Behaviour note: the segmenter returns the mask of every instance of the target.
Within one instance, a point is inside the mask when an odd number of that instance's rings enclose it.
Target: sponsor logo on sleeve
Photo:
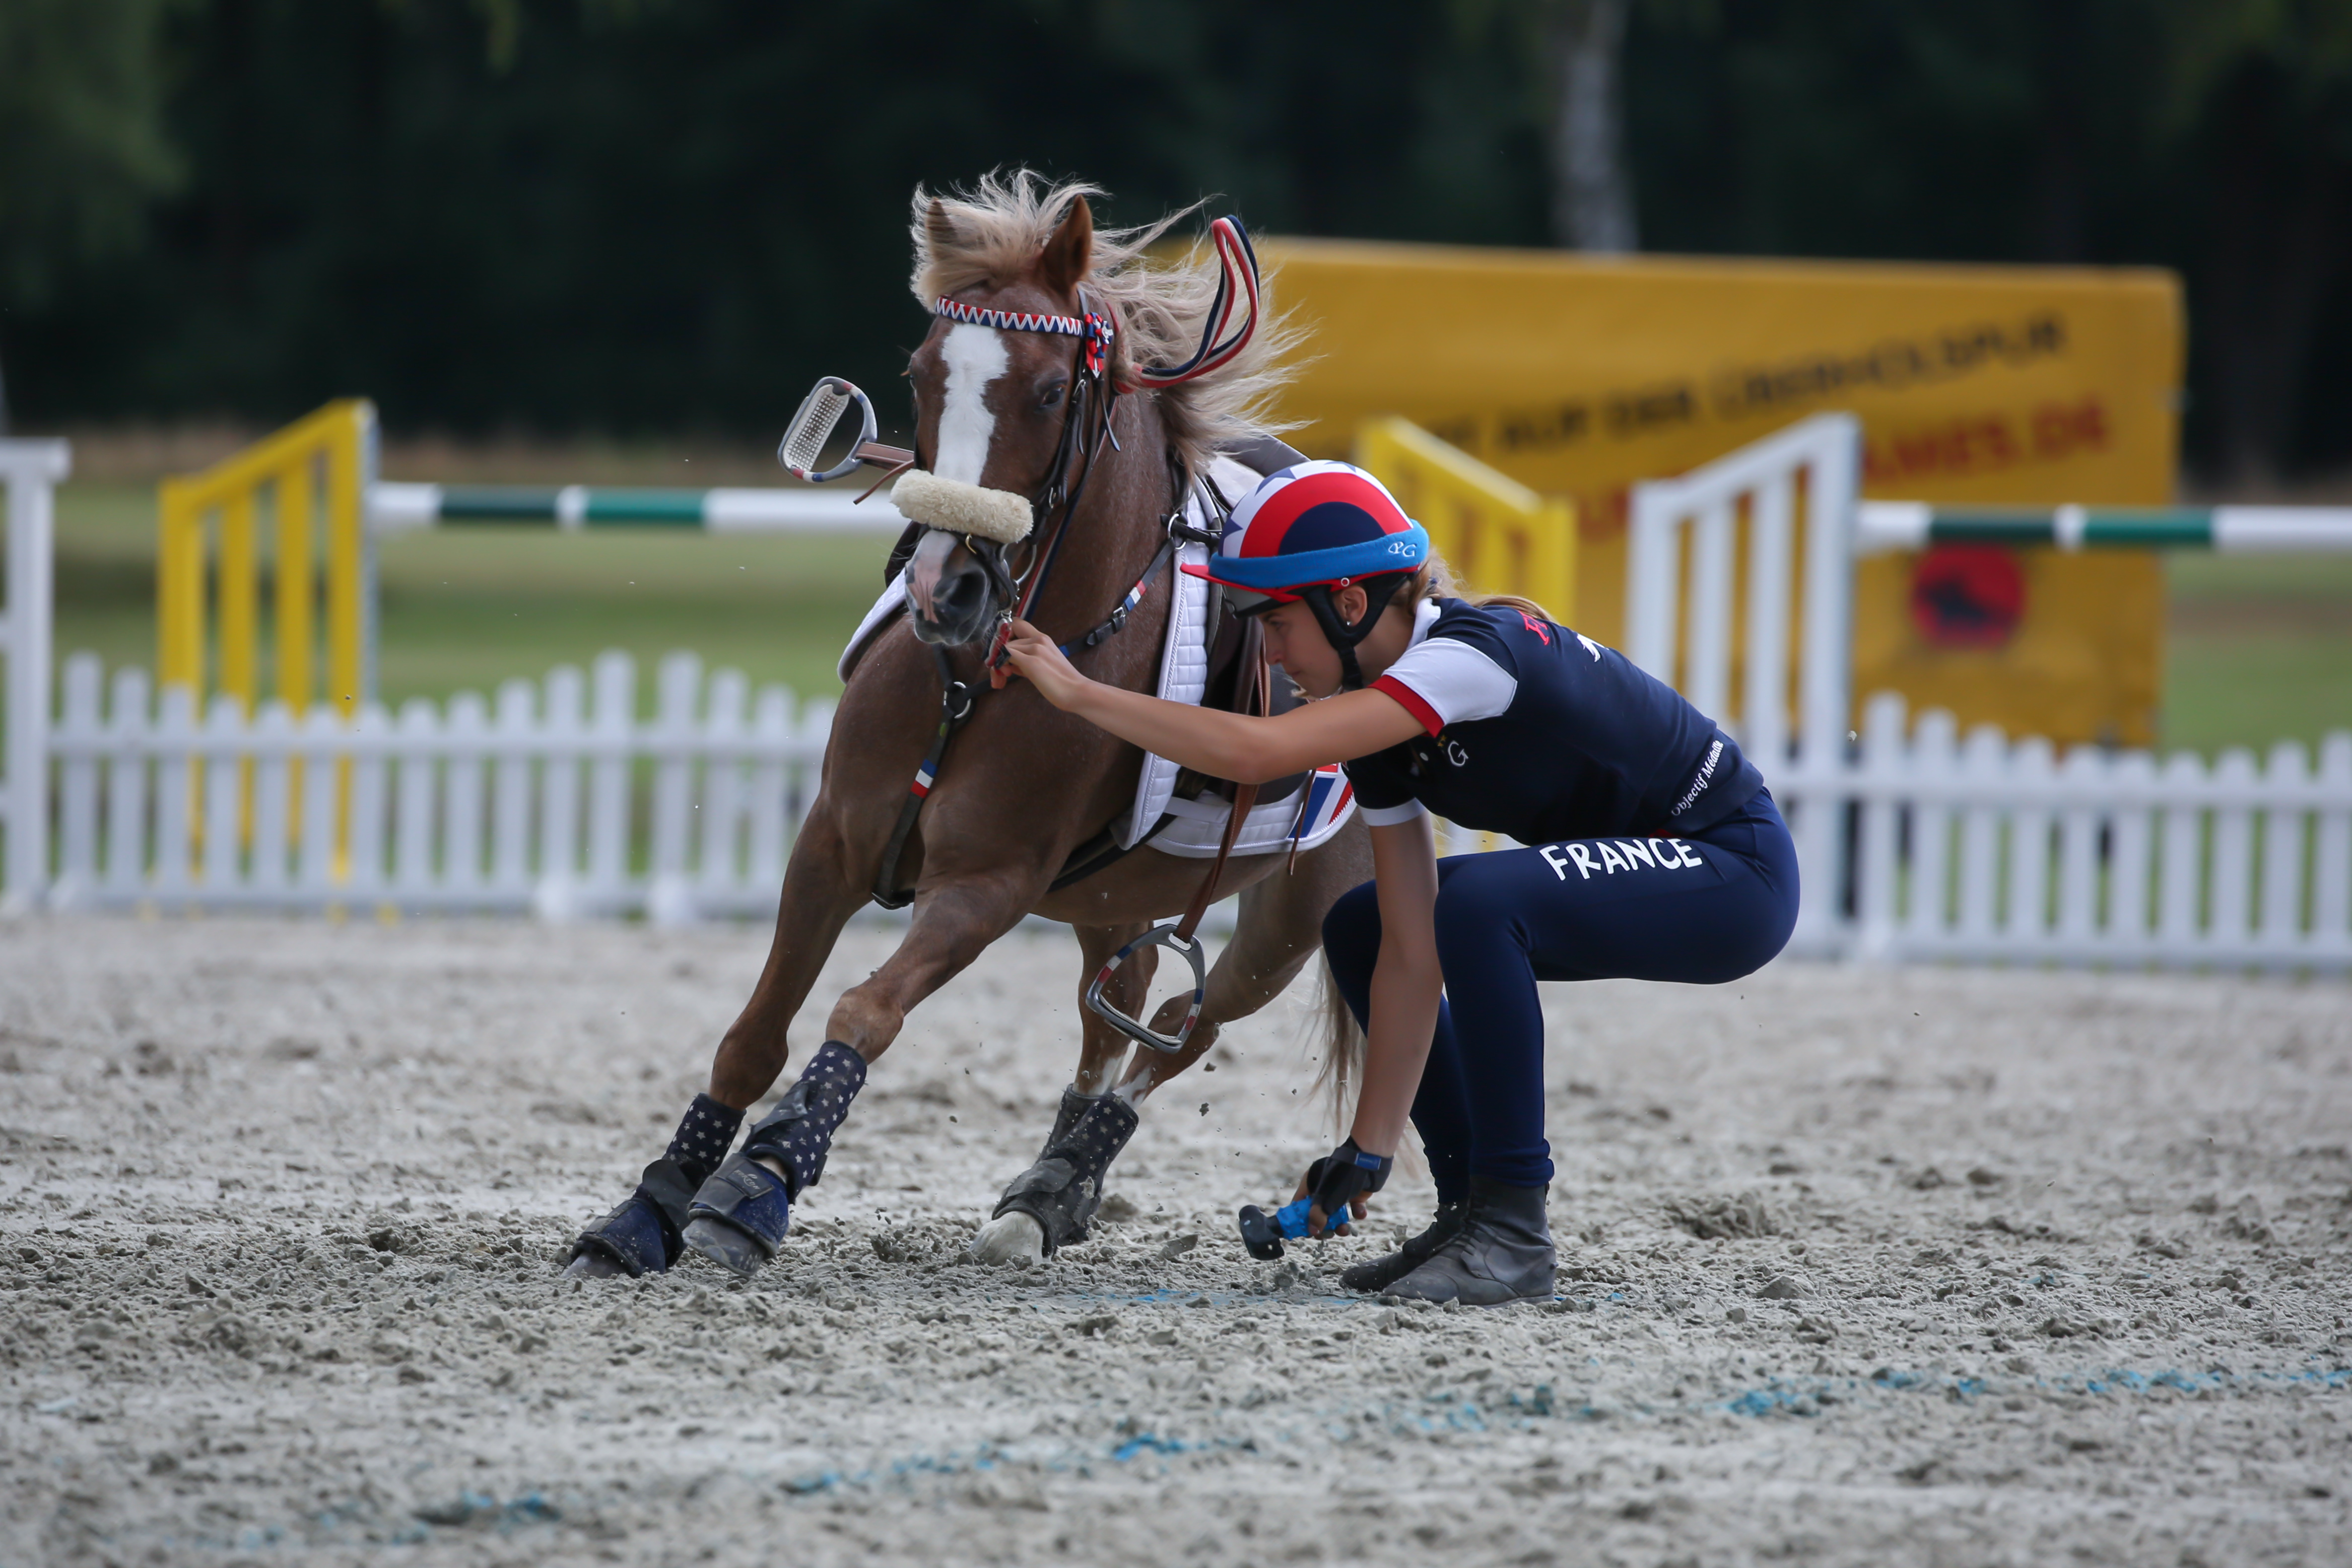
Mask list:
[[[1688,789],[1669,812],[1670,817],[1680,816],[1700,799],[1710,785],[1725,747],[1724,739],[1718,736],[1715,740]]]

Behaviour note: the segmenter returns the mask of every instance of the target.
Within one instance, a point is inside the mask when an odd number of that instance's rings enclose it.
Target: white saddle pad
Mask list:
[[[1181,800],[1173,797],[1179,765],[1147,752],[1132,810],[1115,836],[1123,847],[1130,847],[1166,815],[1174,817],[1148,847],[1189,859],[1214,857],[1231,805],[1223,800]],[[1301,850],[1316,847],[1338,831],[1355,807],[1343,768],[1334,765],[1318,770],[1300,794],[1254,809],[1244,821],[1234,852],[1266,853],[1287,846],[1296,830]],[[1179,570],[1168,590],[1155,578],[1150,591],[1172,592],[1173,602],[1155,692],[1170,701],[1197,705],[1204,693],[1207,672],[1206,618],[1212,584]],[[836,667],[844,684],[864,646],[905,609],[908,593],[903,571],[889,583],[852,635]],[[1211,475],[1228,497],[1247,494],[1260,476],[1243,465],[1220,457]],[[1207,497],[1196,487],[1187,505],[1188,519],[1204,529],[1216,525]],[[1188,543],[1179,548],[1180,564],[1205,564],[1207,547]]]

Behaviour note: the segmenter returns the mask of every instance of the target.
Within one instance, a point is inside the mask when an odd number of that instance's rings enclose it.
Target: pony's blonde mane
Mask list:
[[[983,175],[971,187],[933,193],[918,185],[912,197],[913,292],[927,311],[941,297],[981,285],[1007,286],[1028,272],[1078,197],[1101,198],[1101,188],[1077,180],[1056,183],[1025,168]],[[1150,258],[1146,250],[1204,204],[1197,203],[1141,226],[1094,230],[1091,269],[1085,284],[1090,301],[1115,318],[1112,375],[1128,385],[1133,365],[1176,363],[1190,356],[1199,340],[1220,277],[1216,256],[1197,244],[1179,258]],[[1284,361],[1306,335],[1273,310],[1270,287],[1261,292],[1261,319],[1253,341],[1227,365],[1199,379],[1152,392],[1181,461],[1197,473],[1219,444],[1286,427],[1272,421],[1269,401],[1295,372]],[[930,210],[936,200],[949,234],[934,235]]]

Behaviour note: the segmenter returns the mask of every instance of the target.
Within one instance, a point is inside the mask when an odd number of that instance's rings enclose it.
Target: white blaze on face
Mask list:
[[[983,402],[987,387],[1008,368],[1009,355],[999,330],[969,322],[953,325],[940,347],[947,372],[933,472],[940,478],[977,486],[991,447],[995,417]]]

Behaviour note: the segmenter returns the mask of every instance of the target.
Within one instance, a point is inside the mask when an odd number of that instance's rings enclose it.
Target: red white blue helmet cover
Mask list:
[[[1338,461],[1309,461],[1270,474],[1232,510],[1218,549],[1204,566],[1182,568],[1192,575],[1277,599],[1295,598],[1297,590],[1318,586],[1339,587],[1382,574],[1414,570],[1428,558],[1431,547],[1427,531],[1407,516],[1385,486],[1360,466]]]

